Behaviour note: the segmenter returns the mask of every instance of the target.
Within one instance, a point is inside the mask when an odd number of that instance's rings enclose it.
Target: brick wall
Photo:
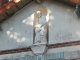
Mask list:
[[[50,44],[48,47],[48,49],[58,48],[70,46],[80,45],[80,40],[78,41],[74,41],[61,43],[55,44]],[[29,47],[25,47],[27,48],[16,49],[8,50],[0,51],[0,55],[9,54],[18,53],[22,52],[26,52],[31,51],[31,48]]]
[[[0,6],[1,8],[4,4],[8,3],[8,0],[0,0]]]

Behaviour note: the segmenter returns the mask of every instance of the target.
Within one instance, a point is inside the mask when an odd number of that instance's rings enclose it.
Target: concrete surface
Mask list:
[[[33,43],[33,27],[34,13],[36,10],[38,8],[43,6],[47,8],[49,12],[49,44],[60,43],[64,42],[75,41],[80,40],[80,27],[79,29],[80,24],[80,20],[78,20],[78,19],[75,13],[74,14],[74,9],[72,7],[66,6],[62,4],[51,1],[43,1],[43,3],[41,4],[39,4],[35,2],[30,3],[30,4],[23,8],[12,16],[5,21],[1,23],[1,28],[2,26],[3,31],[0,31],[0,50],[5,50],[10,49],[21,48],[31,46]]]
[[[80,40],[80,21],[77,17],[75,13],[74,14],[75,9],[71,7],[58,3],[50,1],[43,1],[43,3],[41,4],[39,4],[35,2],[30,3],[30,4],[23,8],[12,16],[4,21],[4,22],[1,23],[1,28],[2,26],[3,31],[0,31],[0,51],[4,50],[15,49],[27,47],[31,46],[33,43],[33,27],[34,13],[36,9],[43,6],[47,8],[49,12],[49,44],[60,43],[72,41],[75,41]],[[70,56],[68,56],[69,52],[67,51],[79,51],[80,49],[80,45],[76,46],[73,46],[60,48],[50,49],[49,48],[46,54],[61,52],[67,52],[65,53],[66,57],[64,56],[66,58],[73,58]],[[29,55],[31,56],[32,54],[33,56],[32,52],[25,52],[27,53],[23,52],[25,53],[18,53],[14,54],[2,55],[1,54],[0,59],[10,58],[22,56]],[[78,58],[80,54],[80,53],[76,52],[72,53],[70,52],[71,55],[73,55],[73,57]],[[78,53],[79,55],[76,54]]]

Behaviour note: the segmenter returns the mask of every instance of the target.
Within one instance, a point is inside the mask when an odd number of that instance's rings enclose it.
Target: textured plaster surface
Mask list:
[[[33,15],[36,9],[43,6],[47,8],[49,12],[49,44],[59,43],[73,41],[80,40],[80,21],[77,17],[75,13],[74,14],[75,9],[71,7],[58,3],[50,1],[44,1],[40,4],[39,4],[35,2],[33,2],[23,8],[16,13],[12,16],[6,20],[1,23],[2,29],[4,30],[0,31],[0,51],[3,50],[15,49],[20,48],[28,47],[32,45],[33,43],[33,21],[34,15]],[[80,51],[77,50],[80,50],[80,45],[78,45],[76,46],[65,47],[61,48],[49,49],[48,50],[46,54],[61,52],[67,52],[65,53],[66,57],[64,58],[73,58],[70,56],[67,55],[70,54],[74,56],[72,57],[78,58],[76,57],[80,57]],[[33,55],[33,53],[31,52],[27,52],[25,53],[18,53],[14,54],[2,55],[1,54],[0,59],[7,58],[12,58],[20,56],[18,55],[22,56],[29,55]],[[68,51],[77,51],[79,52],[78,55],[74,55],[77,54],[77,52],[72,53],[72,52],[69,53]]]
[[[1,31],[0,32],[0,51],[3,50],[15,49],[19,48],[23,48],[31,46],[33,43],[33,14],[35,10],[37,7],[33,5],[36,5],[34,4],[31,5],[31,3],[27,6],[26,6],[20,10],[12,16],[1,23],[1,26],[3,30]],[[32,6],[34,6],[34,7],[33,11],[32,8],[31,10]]]
[[[15,60],[17,58],[29,56],[33,56],[33,54],[30,50],[29,52],[18,53],[12,54],[0,55],[0,60],[3,59],[4,60],[8,59],[12,59]]]
[[[80,27],[79,29],[80,25],[80,21],[77,17],[74,11],[75,11],[75,9],[68,6],[65,6],[65,5],[53,2],[48,2],[50,3],[46,3],[42,4],[44,5],[48,8],[50,12],[49,17],[50,21],[49,19],[49,42],[50,44],[59,43],[73,41],[80,40]]]
[[[72,46],[59,48],[52,49],[48,49],[47,53],[45,54],[55,53],[64,52],[64,59],[75,59],[80,58],[80,45],[76,45],[78,46]]]
[[[37,8],[41,7],[43,6],[47,8],[49,13],[49,37],[48,41],[49,39],[49,44],[61,43],[66,42],[80,40],[80,27],[79,29],[80,23],[80,19],[79,21],[75,13],[73,12],[75,11],[74,8],[58,3],[51,1],[43,1],[43,3],[39,4],[35,2],[33,2],[23,8],[16,13],[12,16],[1,23],[2,29],[4,30],[0,31],[0,50],[14,49],[18,48],[22,48],[30,46],[33,44],[33,28],[34,14]]]

